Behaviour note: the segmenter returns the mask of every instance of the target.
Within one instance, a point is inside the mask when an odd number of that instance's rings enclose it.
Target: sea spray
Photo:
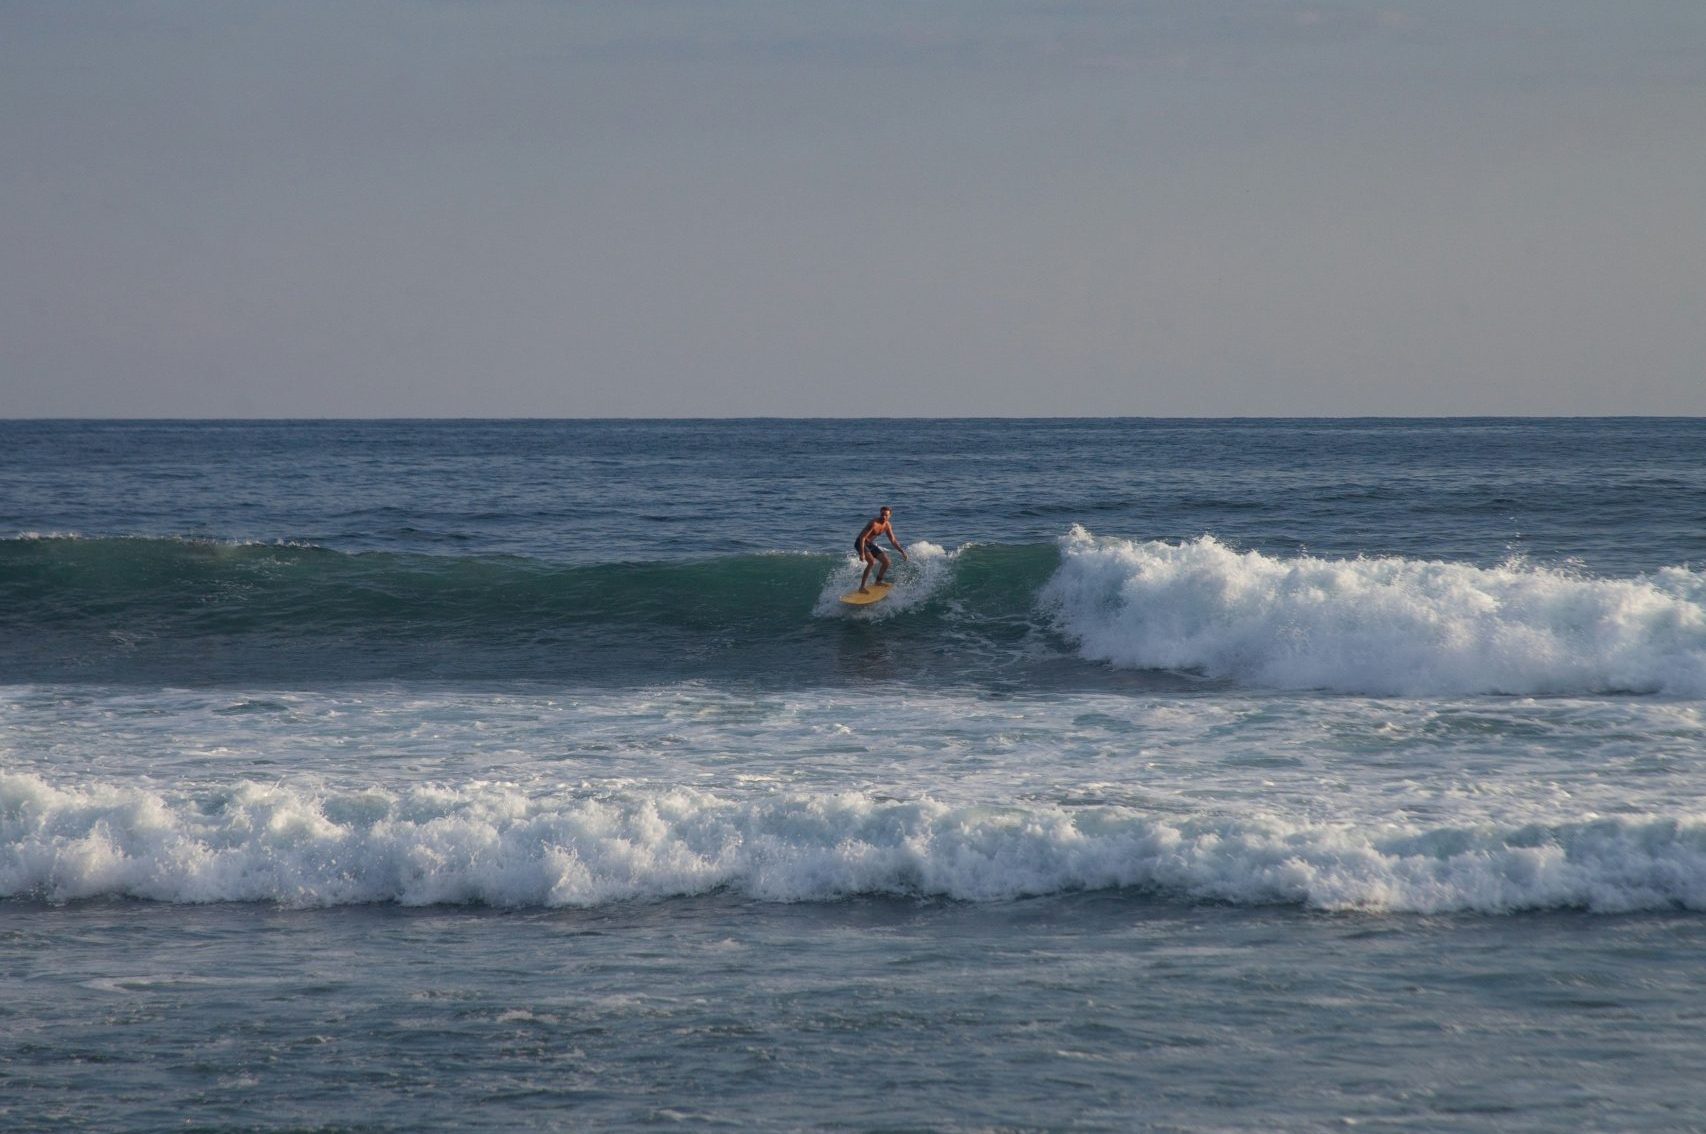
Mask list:
[[[917,540],[907,545],[908,556],[904,559],[890,548],[891,567],[887,578],[896,585],[885,600],[866,608],[850,608],[839,602],[839,596],[857,588],[864,570],[864,562],[850,555],[832,572],[820,591],[813,612],[817,617],[859,617],[870,620],[881,620],[923,606],[952,581],[954,567],[964,548],[949,551],[929,541]]]

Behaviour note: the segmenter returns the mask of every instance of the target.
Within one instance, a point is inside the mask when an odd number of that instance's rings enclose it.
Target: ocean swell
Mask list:
[[[1706,695],[1706,576],[1678,566],[1633,579],[1594,578],[1519,562],[1493,567],[1392,557],[1351,559],[1285,558],[1232,550],[1209,536],[1182,543],[1102,539],[1078,527],[1060,541],[1062,564],[1041,595],[1058,628],[1077,644],[1081,656],[1123,667],[1193,670],[1247,684],[1387,695],[1653,693],[1689,696]]]

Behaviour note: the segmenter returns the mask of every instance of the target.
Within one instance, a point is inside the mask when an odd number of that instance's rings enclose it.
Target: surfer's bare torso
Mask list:
[[[859,590],[864,593],[873,567],[877,568],[877,583],[883,582],[890,565],[890,559],[877,543],[879,537],[885,538],[904,559],[909,557],[895,535],[891,519],[891,509],[884,505],[876,517],[868,521],[854,541],[854,549],[864,564]]]

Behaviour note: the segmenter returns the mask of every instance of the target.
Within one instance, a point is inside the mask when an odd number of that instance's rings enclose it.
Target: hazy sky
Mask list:
[[[1696,0],[1327,3],[816,0],[105,3],[0,0],[0,416],[237,416],[1706,414],[1706,4]]]

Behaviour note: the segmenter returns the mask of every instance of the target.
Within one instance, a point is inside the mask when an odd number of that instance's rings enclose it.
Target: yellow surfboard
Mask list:
[[[879,601],[885,597],[893,587],[892,583],[885,582],[870,584],[866,592],[862,593],[856,590],[840,596],[840,601],[845,604],[855,606],[862,606],[871,604]]]

